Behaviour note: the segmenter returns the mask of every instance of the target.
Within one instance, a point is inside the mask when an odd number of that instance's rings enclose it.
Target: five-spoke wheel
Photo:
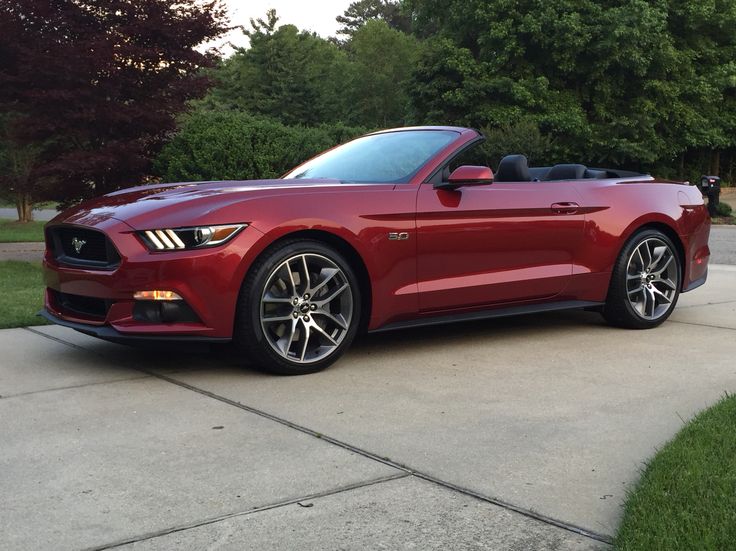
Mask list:
[[[625,246],[614,268],[604,315],[608,321],[616,325],[633,328],[650,328],[659,325],[671,314],[678,297],[681,284],[681,268],[677,250],[670,239],[659,230],[647,229],[636,234]]]
[[[236,340],[259,366],[269,371],[285,374],[309,373],[323,369],[335,361],[349,345],[356,333],[360,312],[360,292],[352,267],[338,252],[320,242],[305,240],[295,240],[282,243],[254,264],[241,292]]]

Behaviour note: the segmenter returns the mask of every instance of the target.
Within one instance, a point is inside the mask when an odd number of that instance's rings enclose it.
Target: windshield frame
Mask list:
[[[411,127],[387,130],[366,134],[326,150],[298,165],[281,176],[281,179],[297,181],[303,179],[296,176],[304,166],[331,152],[364,138],[389,134],[427,132],[440,132],[457,134],[449,142],[442,146],[428,157],[411,173],[395,180],[389,181],[363,180],[342,180],[328,176],[307,176],[302,178],[309,180],[337,180],[343,183],[386,185],[400,185],[415,184],[418,177],[432,171],[435,165],[464,144],[467,139],[466,134],[471,131],[465,128],[451,127],[431,127]],[[424,176],[419,180],[423,180]]]

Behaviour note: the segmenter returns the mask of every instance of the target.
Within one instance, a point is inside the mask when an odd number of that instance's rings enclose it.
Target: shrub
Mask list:
[[[326,125],[315,127],[286,126],[276,121],[257,117],[238,111],[197,110],[183,120],[180,130],[164,147],[155,162],[155,171],[165,181],[234,180],[275,178],[317,153],[366,132],[364,128],[356,128],[339,125]]]
[[[731,216],[732,212],[732,207],[728,204],[720,201],[716,207],[716,212],[718,216],[726,217]]]
[[[511,154],[524,154],[528,159],[530,165],[540,165],[551,160],[555,146],[554,140],[550,136],[543,134],[534,122],[522,121],[512,125],[508,124],[500,127],[486,128],[482,130],[487,140],[481,146],[483,152],[492,166],[497,167],[500,160],[505,156]]]

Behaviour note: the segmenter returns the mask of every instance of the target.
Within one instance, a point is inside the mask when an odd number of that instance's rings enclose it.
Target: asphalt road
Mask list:
[[[606,549],[621,516],[621,506],[647,460],[681,428],[683,421],[736,388],[736,268],[714,266],[707,285],[684,295],[670,321],[654,331],[628,331],[607,327],[595,313],[567,312],[365,336],[341,361],[323,373],[302,377],[273,377],[247,369],[236,358],[187,349],[137,349],[106,343],[57,326],[0,331],[0,496],[0,542],[8,549],[259,549]]]
[[[38,209],[33,211],[34,220],[41,221],[46,221],[50,220],[55,217],[58,213],[58,211],[50,209]],[[12,219],[17,220],[17,213],[16,209],[12,208],[0,208],[0,219]]]

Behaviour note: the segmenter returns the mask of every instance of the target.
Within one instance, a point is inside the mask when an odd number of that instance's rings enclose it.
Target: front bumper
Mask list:
[[[122,333],[110,326],[98,326],[70,321],[61,317],[57,316],[44,309],[38,312],[38,315],[55,324],[74,329],[84,334],[96,337],[113,342],[120,343],[138,343],[168,341],[174,341],[179,340],[188,342],[211,343],[225,343],[230,342],[231,338],[207,337],[192,335],[142,335],[138,334]]]
[[[110,340],[167,340],[184,338],[188,340],[211,341],[229,340],[232,336],[237,302],[241,284],[254,253],[254,245],[262,234],[255,229],[247,228],[226,244],[208,249],[151,253],[144,245],[131,227],[120,221],[110,218],[93,227],[106,235],[119,253],[120,261],[114,269],[102,270],[68,265],[58,260],[48,248],[43,261],[44,277],[47,288],[43,316],[53,322],[96,336]],[[137,303],[133,298],[135,291],[163,290],[176,292],[195,316],[182,321],[158,322],[143,319],[133,311]],[[79,300],[105,305],[102,311],[86,312],[84,308],[71,308],[61,297],[73,297]]]

